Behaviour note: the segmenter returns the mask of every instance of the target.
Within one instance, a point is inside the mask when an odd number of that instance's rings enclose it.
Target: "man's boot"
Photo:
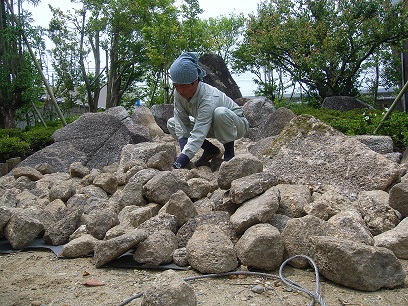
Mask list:
[[[205,139],[202,146],[201,147],[204,151],[201,157],[194,163],[196,167],[205,166],[207,166],[209,161],[214,158],[219,156],[221,153],[220,149],[216,146],[207,140]]]
[[[225,150],[224,155],[224,161],[228,161],[230,160],[235,156],[234,151],[234,141],[226,143],[223,145]]]

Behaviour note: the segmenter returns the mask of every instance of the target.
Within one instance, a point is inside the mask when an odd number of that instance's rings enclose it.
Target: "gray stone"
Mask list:
[[[120,193],[118,202],[119,202],[120,207],[131,206],[142,206],[146,205],[146,201],[143,196],[143,184],[135,181],[132,181],[125,185],[125,186],[121,192]]]
[[[144,192],[144,196],[151,202],[152,202],[164,205],[170,199],[171,195],[180,190],[185,191],[183,192],[188,193],[188,186],[187,182],[180,179],[172,173],[174,171],[163,171],[160,172],[147,182],[143,187]],[[164,181],[167,184],[163,184]]]
[[[170,196],[169,200],[163,207],[160,211],[160,213],[167,213],[172,215],[176,217],[178,227],[182,226],[186,222],[191,218],[193,218],[198,214],[193,203],[189,197],[188,197],[184,191],[180,190],[174,193]]]
[[[251,132],[251,128],[262,126],[270,117],[276,110],[276,108],[272,101],[264,97],[257,97],[252,99],[251,99],[244,104],[243,109],[245,116],[249,122],[250,130]],[[245,136],[249,138],[251,137]]]
[[[218,186],[218,185],[203,178],[192,178],[187,181],[187,183],[189,187],[189,191],[188,196],[192,199],[196,200],[201,199],[205,197],[219,187]]]
[[[141,302],[141,306],[163,305],[170,306],[196,306],[197,302],[193,287],[189,284],[184,281],[182,277],[172,270],[167,270],[160,274],[144,293]]]
[[[42,178],[43,176],[43,174],[34,168],[26,166],[20,166],[16,168],[15,168],[12,170],[14,178],[16,178],[16,179],[22,176],[25,176],[29,178],[30,180],[35,181],[36,181]]]
[[[389,205],[396,210],[401,213],[403,217],[407,217],[408,215],[408,181],[406,182],[402,182],[397,184],[392,187],[389,193]]]
[[[244,155],[237,156],[227,162],[222,163],[219,170],[218,185],[221,189],[230,189],[232,181],[252,174],[262,172],[263,170],[263,166],[262,161],[250,154],[242,154]]]
[[[35,166],[35,169],[39,171],[40,173],[44,175],[47,174],[51,174],[56,172],[56,171],[50,164],[46,163],[40,163]]]
[[[106,193],[113,195],[117,189],[118,185],[118,183],[116,179],[116,176],[110,173],[101,173],[96,175],[93,181],[93,184],[98,187],[102,188]]]
[[[150,109],[146,107],[140,106],[141,107],[137,107],[133,108],[133,111],[131,116],[130,117],[134,123],[140,126],[146,127],[149,131],[150,139],[153,139],[158,136],[163,136],[164,132],[156,122],[154,117]]]
[[[267,222],[278,229],[280,233],[282,233],[287,223],[291,218],[287,216],[279,214],[274,214],[270,220]]]
[[[185,267],[188,266],[188,260],[187,251],[185,247],[183,247],[175,250],[173,254],[173,263],[181,267]]]
[[[374,239],[369,229],[366,225],[361,215],[356,211],[344,211],[330,218],[327,223],[327,235],[339,238],[367,244],[368,245],[374,245]]]
[[[232,214],[230,219],[234,229],[239,234],[244,233],[247,229],[256,224],[261,223],[265,223],[269,221],[278,209],[280,196],[279,191],[276,187],[271,187],[262,194],[245,202]]]
[[[312,257],[319,268],[319,272],[328,279],[342,285],[362,291],[375,291],[381,288],[386,288],[390,289],[403,285],[406,276],[401,264],[392,252],[386,248],[370,246],[365,244],[331,237],[310,237]]]
[[[173,109],[174,111],[174,105],[172,104],[156,104],[151,106],[150,110],[157,124],[165,133],[169,133],[167,126],[167,120],[174,116]]]
[[[236,179],[231,182],[230,193],[231,200],[236,204],[240,204],[265,192],[269,188],[278,184],[276,176],[272,173],[268,172],[260,172],[256,173]]]
[[[366,103],[354,97],[350,96],[331,96],[324,99],[321,107],[324,108],[343,111],[347,111],[355,109],[362,109],[366,108],[369,109],[373,109],[373,107]]]
[[[395,227],[399,223],[399,219],[397,215],[395,210],[389,206],[389,195],[387,192],[380,190],[374,190],[370,191],[362,191],[359,195],[355,205],[357,206],[367,226],[370,230],[373,236],[375,236],[381,233],[389,230]]]
[[[238,267],[238,262],[236,252],[234,248],[234,245],[224,231],[217,226],[211,225],[199,225],[196,229],[186,246],[189,262],[192,268],[202,273],[220,273],[232,271]]]
[[[127,206],[119,213],[118,217],[121,223],[123,222],[127,222],[132,226],[136,228],[137,227],[144,222],[157,215],[159,211],[160,207],[160,205],[153,203],[147,204],[149,205],[139,207],[137,206]]]
[[[4,235],[14,249],[20,249],[24,247],[31,242],[43,231],[44,227],[43,223],[40,221],[39,216],[41,212],[34,208],[32,209],[25,209],[14,211],[7,224],[4,229]]]
[[[264,118],[264,122],[256,127],[250,128],[246,136],[247,137],[254,141],[257,141],[267,137],[278,136],[288,122],[293,119],[296,115],[289,109],[282,107],[275,110],[277,111],[272,112],[268,118]]]
[[[89,174],[90,173],[90,169],[86,166],[84,165],[80,162],[75,162],[70,165],[68,170],[71,177],[78,177],[83,178]]]
[[[105,236],[107,231],[119,223],[117,214],[110,208],[103,208],[101,209],[93,210],[88,213],[83,214],[80,219],[80,223],[86,225],[88,232],[93,236],[98,239],[103,239]]]
[[[393,139],[389,136],[377,135],[357,135],[355,136],[349,136],[356,139],[366,145],[372,150],[380,154],[393,153],[394,149]]]
[[[0,238],[3,238],[4,234],[4,228],[9,221],[13,212],[14,208],[7,207],[3,206],[0,206]]]
[[[172,164],[174,161],[174,156],[165,151],[160,151],[149,158],[146,163],[146,167],[156,169],[163,171],[168,171],[172,170]]]
[[[136,247],[139,243],[147,238],[148,234],[144,230],[136,229],[129,232],[123,235],[108,240],[104,240],[95,245],[94,250],[94,259],[93,261],[96,267],[101,267],[108,263],[114,259],[122,255],[134,247]]]
[[[74,185],[72,180],[66,180],[64,181],[57,181],[50,186],[49,195],[50,201],[54,201],[55,199],[59,199],[65,202],[71,197],[75,194],[76,190],[75,185]]]
[[[224,60],[220,55],[213,53],[205,53],[198,59],[200,64],[206,72],[206,75],[203,79],[204,82],[217,88],[227,95],[229,97],[234,100],[242,97],[241,91],[235,81],[231,75],[227,66]]]
[[[280,197],[279,208],[276,212],[290,217],[297,218],[307,215],[306,214],[304,207],[311,202],[311,193],[309,187],[305,185],[296,185],[284,184],[280,184],[275,187],[279,190]]]
[[[282,237],[284,242],[286,254],[287,258],[299,255],[304,255],[311,256],[310,247],[310,243],[309,238],[313,236],[325,236],[327,233],[327,227],[326,222],[316,217],[312,216],[306,216],[299,218],[293,218],[288,221],[282,233]],[[293,267],[298,268],[304,268],[309,265],[308,261],[302,258],[296,258],[289,262]]]
[[[115,116],[115,112],[111,109],[110,113],[86,113],[82,115],[75,121],[56,131],[53,135],[54,143],[30,156],[21,162],[21,166],[34,166],[40,163],[46,162],[50,164],[56,171],[67,172],[70,165],[74,162],[80,162],[90,168],[94,168],[101,169],[105,166],[113,163],[119,161],[120,153],[124,144],[144,142],[150,140],[147,129],[136,125],[128,120],[122,121]]]
[[[177,221],[175,216],[165,213],[161,213],[147,220],[138,226],[137,228],[145,231],[150,234],[160,230],[169,230],[176,234],[177,230]]]
[[[160,230],[155,232],[150,235],[143,241],[139,243],[135,250],[133,255],[133,259],[137,262],[142,264],[146,264],[150,266],[157,266],[170,263],[173,261],[173,255],[174,251],[178,248],[178,244],[177,239],[175,235],[172,231],[168,230]]]
[[[404,218],[396,227],[388,231],[382,233],[374,237],[374,245],[380,247],[384,247],[391,250],[395,255],[398,259],[408,259],[408,218]]]
[[[240,239],[238,241],[235,246],[238,258],[242,264],[251,268],[271,271],[277,269],[281,264],[283,260],[284,250],[284,245],[278,229],[269,224],[257,224],[247,229]]]
[[[62,256],[68,258],[76,258],[88,256],[90,254],[94,252],[95,247],[99,242],[99,240],[88,234],[86,234],[70,241],[64,245],[63,244],[62,251]]]
[[[238,240],[237,236],[234,230],[230,220],[230,216],[227,212],[221,211],[214,211],[201,214],[192,219],[188,220],[177,232],[176,238],[178,239],[179,247],[185,247],[187,243],[192,236],[197,227],[201,225],[211,225],[218,226],[230,239],[234,243]]]
[[[267,164],[266,170],[276,174],[282,183],[328,187],[329,186],[350,197],[356,196],[360,190],[385,190],[400,177],[400,169],[398,165],[388,160],[384,156],[373,151],[360,142],[345,135],[313,117],[309,116],[298,116],[293,119],[262,154]]]

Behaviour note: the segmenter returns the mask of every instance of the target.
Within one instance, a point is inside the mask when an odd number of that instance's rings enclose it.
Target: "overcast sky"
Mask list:
[[[204,12],[201,17],[206,19],[210,17],[217,17],[221,15],[228,15],[232,13],[238,14],[242,12],[245,15],[256,11],[257,5],[261,0],[199,0],[200,5]],[[47,27],[52,16],[47,4],[50,4],[55,7],[59,7],[63,10],[68,10],[72,8],[74,4],[69,0],[61,0],[57,1],[53,0],[41,0],[41,3],[36,7],[26,4],[25,8],[32,12],[36,24]],[[182,1],[178,0],[175,3],[179,3]]]

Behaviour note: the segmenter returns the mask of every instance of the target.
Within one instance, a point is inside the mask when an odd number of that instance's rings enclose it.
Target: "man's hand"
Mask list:
[[[189,157],[186,155],[182,153],[181,153],[174,163],[173,162],[173,167],[176,169],[185,168],[188,164],[190,161]]]

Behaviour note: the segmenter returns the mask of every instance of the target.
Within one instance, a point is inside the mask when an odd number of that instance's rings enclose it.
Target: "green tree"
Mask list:
[[[365,1],[361,0],[274,0],[262,2],[258,7],[257,15],[251,15],[248,21],[244,41],[235,53],[237,60],[235,64],[237,68],[254,70],[264,67],[269,71],[279,67],[295,82],[299,82],[306,90],[317,91],[321,98],[336,95],[352,95],[356,92],[357,86],[363,63],[371,56],[381,48],[387,47],[389,51],[392,44],[399,45],[408,35],[408,28],[407,11],[403,4],[392,6],[390,1],[378,0]]]
[[[238,46],[237,42],[241,39],[244,30],[245,22],[245,18],[243,14],[238,15],[233,13],[227,16],[222,15],[218,17],[214,18],[209,18],[208,20],[204,20],[204,29],[206,33],[203,38],[208,40],[203,42],[208,50],[222,57],[226,64],[228,65],[231,63],[232,51]]]
[[[31,41],[42,49],[43,44],[39,43],[39,39],[37,29],[30,27],[28,22],[32,21],[31,15],[22,8],[22,1],[18,1],[16,7],[4,0],[0,0],[0,128],[11,128],[16,126],[16,113],[19,108],[29,105],[38,99],[39,82],[40,78],[34,67],[23,42],[22,31],[30,32]],[[39,1],[30,1],[35,5]]]

